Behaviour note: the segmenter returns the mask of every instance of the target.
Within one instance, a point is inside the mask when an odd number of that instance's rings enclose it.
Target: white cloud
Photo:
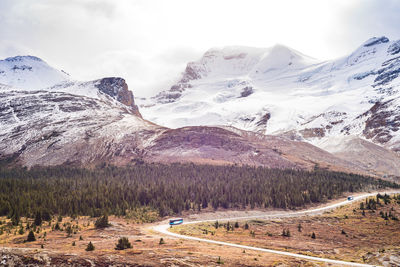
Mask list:
[[[16,54],[33,54],[42,58],[59,68],[64,69],[74,77],[84,80],[113,75],[125,77],[136,95],[152,95],[157,91],[168,88],[184,69],[186,62],[198,59],[202,53],[211,47],[230,45],[241,45],[265,47],[278,43],[284,44],[317,58],[329,58],[338,57],[349,52],[373,35],[386,35],[391,38],[400,38],[400,28],[397,22],[400,6],[398,1],[390,0],[336,0],[332,1],[314,0],[283,0],[279,1],[241,0],[196,1],[192,0],[99,0],[1,0],[0,5],[0,35],[3,39],[0,43],[0,57],[12,56]]]

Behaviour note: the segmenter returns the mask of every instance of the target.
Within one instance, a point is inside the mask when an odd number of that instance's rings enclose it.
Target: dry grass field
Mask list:
[[[12,226],[10,219],[0,217],[0,266],[19,266],[23,265],[40,266],[194,266],[328,266],[321,263],[302,260],[271,254],[163,236],[152,230],[153,223],[143,223],[136,220],[112,216],[108,218],[112,226],[102,229],[96,229],[95,224],[96,218],[85,217],[71,218],[54,218],[49,222],[44,221],[40,227],[33,227],[33,219],[22,218],[19,226]],[[229,242],[342,260],[369,263],[390,266],[398,266],[400,255],[400,223],[397,219],[400,214],[400,201],[398,196],[385,201],[381,198],[379,203],[369,209],[364,200],[364,213],[360,206],[360,201],[321,215],[265,220],[231,221],[227,232],[228,222],[220,222],[216,229],[214,223],[192,224],[175,227],[171,230],[178,233]],[[127,237],[133,247],[125,250],[115,250],[116,243],[120,237]],[[36,241],[26,242],[29,230],[34,230]],[[95,247],[94,251],[85,251],[90,241]],[[154,220],[150,213],[146,220]],[[162,237],[165,244],[159,244]],[[310,236],[315,233],[315,239]]]
[[[300,260],[261,253],[249,252],[244,253],[239,249],[207,244],[191,241],[169,238],[158,234],[150,229],[151,224],[138,224],[124,218],[110,217],[111,226],[103,229],[95,229],[94,224],[95,219],[86,217],[74,218],[63,218],[59,225],[61,230],[53,230],[58,218],[55,218],[50,222],[44,222],[42,227],[37,227],[35,232],[36,242],[26,242],[28,233],[26,229],[26,219],[22,218],[24,231],[21,235],[18,227],[11,227],[10,221],[5,218],[1,218],[3,232],[0,236],[0,266],[19,266],[23,265],[38,266],[129,266],[261,266],[315,266],[313,264]],[[120,237],[127,237],[132,245],[132,248],[124,250],[115,250],[115,245]],[[87,246],[90,241],[95,247],[95,251],[86,251]],[[66,231],[68,225],[73,226],[73,232],[69,237]],[[160,245],[161,236],[165,243]],[[33,220],[27,220],[31,225]]]
[[[296,218],[289,218],[269,220],[258,220],[221,222],[216,229],[216,223],[205,223],[193,225],[186,225],[175,227],[172,231],[182,234],[246,245],[299,253],[308,255],[355,262],[384,265],[400,266],[400,196],[394,196],[385,205],[383,199],[373,208],[368,209],[365,201],[354,203],[317,216],[307,216]],[[367,201],[372,203],[377,197],[371,197]],[[360,204],[364,206],[362,210]],[[314,232],[315,238],[312,238]]]

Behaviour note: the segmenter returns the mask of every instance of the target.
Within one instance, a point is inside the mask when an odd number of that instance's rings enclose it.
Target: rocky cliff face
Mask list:
[[[127,85],[124,79],[115,77],[110,77],[108,78],[104,78],[97,81],[94,86],[98,88],[100,92],[102,92],[110,96],[125,105],[131,108],[132,112],[139,116],[141,116],[139,112],[138,107],[135,105],[133,93],[129,90]]]

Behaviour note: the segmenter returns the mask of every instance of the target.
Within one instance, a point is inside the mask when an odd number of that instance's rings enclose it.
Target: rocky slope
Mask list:
[[[75,81],[62,75],[56,84],[50,84],[55,80],[42,77],[43,73],[59,73],[46,64],[47,70],[36,71],[34,67],[41,60],[36,58],[31,67],[32,57],[16,57],[20,65],[26,66],[25,70],[21,70],[20,77],[27,77],[31,80],[41,80],[43,88],[29,88],[26,83],[27,79],[22,79],[21,88],[14,85],[14,79],[7,81],[5,76],[2,81],[9,84],[0,86],[0,158],[11,158],[16,162],[25,166],[66,164],[89,165],[105,163],[120,165],[141,161],[158,162],[188,162],[218,164],[247,164],[283,168],[313,168],[317,165],[333,169],[366,173],[367,169],[359,167],[347,161],[339,159],[329,153],[304,142],[294,141],[284,137],[262,135],[244,131],[231,127],[185,127],[177,129],[169,129],[155,124],[143,119],[137,107],[132,93],[122,78],[107,78],[86,82]],[[6,60],[13,62],[12,58]]]
[[[263,134],[284,136],[293,140],[305,141],[324,149],[333,140],[343,139],[343,144],[348,144],[347,140],[363,140],[363,142],[355,142],[349,147],[341,145],[341,150],[330,151],[341,157],[345,154],[350,154],[356,145],[358,150],[368,147],[370,159],[365,159],[371,168],[377,168],[383,173],[399,174],[397,168],[400,159],[395,152],[400,150],[400,134],[399,130],[400,112],[400,41],[391,41],[385,37],[373,38],[368,40],[349,55],[335,60],[327,61],[318,61],[290,48],[280,45],[269,48],[229,47],[208,50],[199,61],[189,63],[177,84],[149,99],[140,102],[143,117],[171,128],[193,125],[228,125]],[[393,163],[384,168],[374,160],[385,150]]]
[[[259,137],[233,128],[227,129],[215,127],[187,127],[176,129],[170,129],[158,126],[141,118],[131,107],[114,101],[108,97],[102,99],[86,97],[58,91],[22,91],[3,86],[0,95],[0,122],[2,126],[0,132],[0,151],[2,157],[14,157],[15,161],[25,166],[66,164],[87,165],[99,164],[104,162],[120,165],[141,161],[158,162],[188,162],[218,164],[227,164],[232,163],[258,165],[281,168],[313,168],[316,164],[334,169],[362,172],[366,171],[350,163],[338,159],[326,152],[306,143],[289,140],[281,137],[267,136]]]

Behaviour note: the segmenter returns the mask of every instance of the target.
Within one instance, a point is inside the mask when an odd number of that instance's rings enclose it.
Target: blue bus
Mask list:
[[[174,225],[178,225],[183,223],[183,218],[180,218],[176,219],[172,219],[169,221],[169,225],[172,225],[170,226]]]

